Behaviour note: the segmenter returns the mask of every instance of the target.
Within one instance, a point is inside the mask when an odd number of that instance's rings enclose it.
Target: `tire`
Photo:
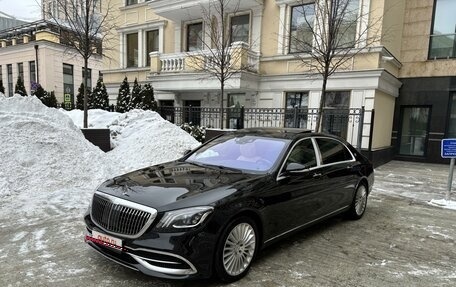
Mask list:
[[[364,214],[366,210],[367,204],[368,193],[365,184],[361,183],[357,188],[355,193],[354,196],[353,201],[347,213],[347,214],[350,219],[357,220],[363,217]]]
[[[259,242],[259,236],[257,226],[254,220],[248,217],[243,216],[235,219],[229,223],[222,233],[216,248],[215,259],[215,269],[217,277],[224,282],[232,282],[238,280],[247,274],[252,262],[255,257],[258,250]]]

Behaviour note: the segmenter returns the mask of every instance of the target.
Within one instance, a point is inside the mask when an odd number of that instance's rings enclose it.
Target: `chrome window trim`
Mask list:
[[[355,157],[350,149],[341,141],[335,138],[322,136],[310,136],[298,140],[292,147],[285,158],[280,168],[277,176],[276,181],[279,181],[285,178],[284,176],[280,176],[284,171],[285,164],[289,157],[291,153],[296,146],[298,144],[304,140],[309,139],[311,140],[313,145],[315,154],[316,154],[317,166],[306,169],[294,171],[293,173],[298,173],[302,172],[315,170],[321,168],[339,164],[344,163],[349,163],[356,162]],[[321,138],[336,141],[342,145],[348,151],[352,158],[351,160],[340,161],[332,163],[327,164],[323,164],[323,160],[320,149],[316,140],[317,138]]]
[[[353,154],[349,148],[341,141],[337,139],[329,137],[321,136],[316,136],[312,138],[314,140],[318,150],[318,154],[320,155],[321,159],[321,167],[325,167],[334,165],[342,163],[346,163],[355,162],[356,160]],[[323,164],[323,159],[318,145],[316,141],[317,138],[320,138],[327,139],[339,142],[346,150],[348,150],[352,158],[351,160],[340,161],[332,163],[327,164]]]
[[[137,233],[133,235],[128,235],[120,233],[113,232],[106,229],[98,224],[94,219],[92,215],[92,206],[90,209],[90,216],[93,223],[99,228],[105,232],[109,234],[123,238],[134,239],[139,237],[144,234],[144,233],[151,225],[155,219],[157,214],[158,213],[156,209],[126,200],[98,191],[95,191],[94,195],[95,194],[108,199],[114,204],[116,204],[124,206],[142,211],[152,214],[141,230]]]

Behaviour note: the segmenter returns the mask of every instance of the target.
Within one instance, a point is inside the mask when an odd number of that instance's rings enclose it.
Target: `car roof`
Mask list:
[[[245,129],[241,129],[234,132],[235,134],[239,134],[265,136],[281,138],[292,139],[298,137],[303,134],[308,135],[312,134],[311,130],[295,128],[249,128]]]

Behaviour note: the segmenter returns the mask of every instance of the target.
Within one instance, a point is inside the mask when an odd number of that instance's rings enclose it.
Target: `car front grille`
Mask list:
[[[157,212],[155,209],[105,194],[97,192],[93,196],[91,212],[91,218],[96,225],[109,233],[129,238],[136,238],[142,235],[152,223],[156,216]]]

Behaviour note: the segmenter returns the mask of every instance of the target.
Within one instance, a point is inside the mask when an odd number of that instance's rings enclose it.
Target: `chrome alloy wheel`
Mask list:
[[[366,208],[367,202],[367,191],[364,185],[360,185],[357,190],[356,194],[355,203],[355,211],[358,216],[362,215],[364,212]]]
[[[223,250],[223,265],[227,273],[232,276],[236,276],[240,274],[247,269],[254,255],[256,246],[256,241],[255,230],[250,224],[246,223],[240,223],[233,228],[229,234],[225,242]]]

